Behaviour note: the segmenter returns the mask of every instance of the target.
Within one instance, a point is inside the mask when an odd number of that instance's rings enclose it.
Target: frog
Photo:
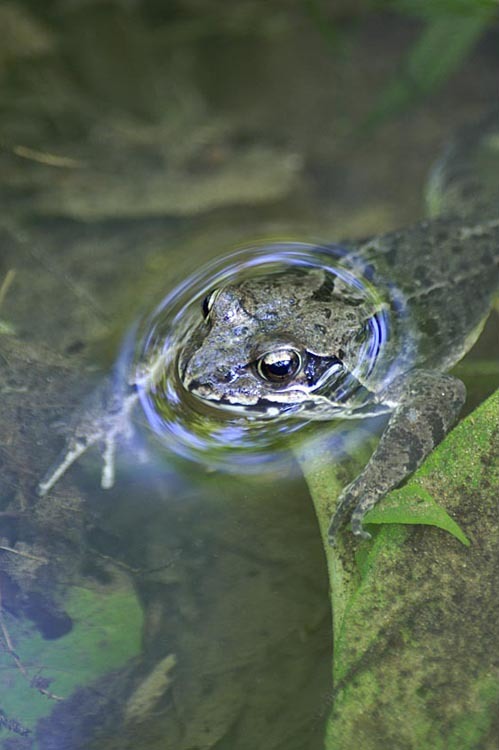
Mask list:
[[[490,185],[482,185],[472,168],[485,152],[496,153],[499,118],[495,115],[464,129],[447,148],[430,175],[428,192],[432,215],[414,225],[367,238],[321,247],[337,263],[328,268],[302,262],[281,270],[271,268],[245,278],[227,281],[209,291],[200,302],[198,318],[175,352],[180,386],[200,403],[254,420],[305,420],[364,419],[385,414],[385,426],[373,454],[361,472],[341,491],[329,526],[329,543],[334,546],[341,529],[349,522],[355,538],[371,538],[364,526],[365,515],[391,491],[405,481],[453,428],[467,397],[463,382],[448,372],[474,345],[490,313],[499,290],[499,225],[496,196]],[[108,383],[74,424],[62,455],[39,484],[39,494],[46,494],[80,455],[97,442],[103,445],[102,487],[113,485],[116,443],[132,438],[131,417],[138,398],[138,384],[150,386],[158,382],[164,366],[165,350],[157,350],[137,369],[129,373],[121,390]],[[364,294],[363,288],[375,289],[376,294]]]

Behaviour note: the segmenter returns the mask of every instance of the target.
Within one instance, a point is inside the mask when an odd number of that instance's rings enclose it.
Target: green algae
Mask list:
[[[313,454],[299,456],[313,499],[322,533],[330,578],[334,650],[332,670],[334,683],[326,743],[327,750],[346,750],[359,746],[366,750],[390,747],[413,750],[458,748],[462,750],[494,746],[494,723],[499,703],[499,598],[496,591],[499,572],[499,523],[496,504],[499,488],[499,391],[461,422],[403,487],[393,492],[365,518],[374,539],[358,543],[345,528],[335,549],[328,547],[326,533],[334,498],[340,493],[336,467],[326,464],[327,456],[315,447]]]

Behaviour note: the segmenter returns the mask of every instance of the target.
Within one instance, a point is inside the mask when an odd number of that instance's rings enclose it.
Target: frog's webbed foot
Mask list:
[[[115,390],[115,384],[111,378],[89,396],[69,428],[69,435],[62,453],[38,485],[38,493],[42,496],[46,495],[73,464],[93,445],[100,444],[103,463],[101,478],[101,487],[107,489],[113,486],[115,477],[115,464],[117,444],[122,441],[131,441],[134,431],[131,419],[131,412],[137,400],[137,394],[134,388],[125,393]]]
[[[334,546],[336,537],[340,529],[350,516],[352,531],[355,536],[366,539],[371,537],[363,528],[363,517],[375,506],[377,502],[414,472],[433,449],[444,437],[453,425],[465,400],[465,389],[463,383],[454,377],[430,371],[419,370],[399,377],[381,397],[385,403],[394,405],[394,410],[377,448],[361,474],[343,490],[338,500],[337,508],[332,518],[328,533],[330,544]]]

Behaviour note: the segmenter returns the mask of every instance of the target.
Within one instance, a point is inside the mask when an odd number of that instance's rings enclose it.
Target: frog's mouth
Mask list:
[[[248,362],[239,363],[228,349],[215,368],[207,372],[201,359],[197,363],[195,354],[186,358],[182,352],[177,361],[178,378],[185,392],[210,408],[239,416],[246,416],[252,420],[297,417],[303,419],[324,419],[352,417],[367,406],[372,408],[376,401],[375,393],[369,390],[369,383],[375,380],[371,377],[387,332],[379,313],[367,319],[352,341],[345,341],[337,351],[338,356],[311,351],[287,334],[262,341],[251,352]]]
[[[361,409],[372,406],[375,402],[375,394],[367,388],[349,371],[344,366],[330,368],[312,387],[293,384],[279,390],[268,391],[262,395],[242,395],[239,391],[232,392],[218,389],[203,383],[192,381],[187,388],[193,397],[211,407],[232,415],[245,416],[253,421],[257,420],[282,419],[287,418],[316,419],[351,418]]]

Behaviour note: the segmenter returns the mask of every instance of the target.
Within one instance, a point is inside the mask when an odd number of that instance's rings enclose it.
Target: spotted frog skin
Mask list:
[[[182,384],[199,398],[232,409],[243,409],[249,417],[303,416],[316,419],[329,419],[335,415],[345,416],[355,410],[352,400],[346,403],[346,379],[354,371],[364,345],[370,321],[376,314],[375,306],[368,304],[361,293],[340,277],[318,268],[294,267],[213,290],[203,302],[204,318],[181,351],[179,359],[179,369]]]
[[[339,530],[349,518],[354,535],[369,538],[361,523],[365,515],[386,494],[409,476],[448,432],[456,420],[466,397],[463,383],[446,372],[463,357],[478,337],[499,290],[499,220],[497,216],[497,190],[483,189],[472,170],[479,151],[498,149],[492,135],[499,131],[499,117],[463,132],[435,169],[429,187],[434,210],[445,210],[445,215],[361,242],[342,243],[340,264],[344,274],[336,275],[314,267],[295,267],[228,284],[212,291],[204,300],[199,322],[178,354],[178,373],[183,386],[201,401],[255,418],[323,420],[372,416],[384,412],[390,415],[376,450],[360,475],[342,491],[328,534],[333,545]],[[103,487],[112,485],[116,438],[130,433],[130,413],[138,397],[131,382],[120,400],[114,392],[111,408],[101,394],[97,408],[86,409],[84,417],[77,419],[63,457],[40,484],[40,493],[48,492],[70,464],[93,443],[104,444]],[[390,321],[389,332],[373,351],[366,353],[367,342],[385,317]],[[380,294],[368,299],[347,280],[349,272]],[[148,363],[144,376],[154,383],[161,371],[161,356]]]

